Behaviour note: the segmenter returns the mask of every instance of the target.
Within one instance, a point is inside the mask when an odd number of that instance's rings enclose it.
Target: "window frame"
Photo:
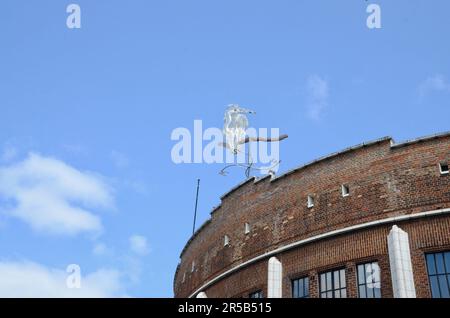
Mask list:
[[[250,224],[247,222],[244,224],[244,234],[249,234],[251,230]]]
[[[291,297],[294,298],[310,298],[310,294],[309,290],[310,286],[309,276],[302,276],[292,279],[291,280]],[[303,296],[299,297],[294,297],[295,293],[295,288],[296,284],[295,283],[299,284],[300,281],[304,282],[303,283]],[[306,281],[306,285],[305,283]]]
[[[318,278],[319,298],[348,298],[347,289],[347,275],[345,267],[339,267],[324,271],[318,274]],[[335,283],[336,281],[335,274],[337,271],[339,274],[339,288],[336,288]],[[322,275],[325,275],[325,290],[322,290]],[[331,289],[328,288],[328,275],[326,274],[330,274]],[[342,280],[341,275],[342,271],[344,275],[344,280]],[[342,290],[346,291],[344,297],[342,295]],[[336,297],[336,292],[339,291],[339,297]],[[341,288],[342,282],[346,285]],[[330,292],[332,297],[328,297]],[[324,293],[327,297],[322,297]]]
[[[229,246],[230,244],[230,239],[228,235],[224,235],[224,247]]]
[[[341,191],[342,197],[346,197],[350,195],[350,188],[348,184],[342,184],[341,187]]]
[[[444,250],[442,251],[433,251],[425,253],[424,255],[426,267],[430,293],[432,298],[450,298],[450,250]],[[439,271],[439,265],[436,256],[438,255],[442,255],[442,263],[443,271],[441,274]],[[446,283],[447,288],[446,293],[443,297],[441,282]],[[435,282],[439,295],[434,295],[433,288],[434,284],[432,281],[435,277]],[[428,256],[432,256],[433,260],[433,267],[432,269],[434,273],[431,272],[431,266]]]
[[[448,163],[444,162],[441,162],[437,165],[439,166],[439,170],[441,175],[446,175],[450,173],[450,168]],[[443,167],[444,165],[447,166],[447,170],[443,170]]]
[[[307,198],[307,207],[309,208],[313,208],[315,204],[315,202],[314,197],[312,195],[308,195]]]
[[[373,260],[371,261],[367,261],[360,263],[356,264],[356,279],[358,298],[382,298],[381,291],[381,269],[377,260]],[[369,263],[372,267],[375,263],[378,268],[378,281],[374,281],[370,283],[373,284],[379,284],[379,288],[373,288],[372,295],[371,297],[368,297],[369,293],[368,292],[368,288],[366,265],[369,265]],[[363,266],[364,274],[364,281],[362,284],[360,281],[360,272],[359,270],[360,266]],[[361,296],[360,287],[364,286],[365,293],[364,297]],[[375,291],[375,289],[379,289],[378,295]]]
[[[260,288],[260,290],[258,290],[251,292],[248,294],[248,298],[259,299],[257,298],[261,299],[259,298],[264,298],[263,292]],[[252,297],[255,296],[258,295],[258,297]]]

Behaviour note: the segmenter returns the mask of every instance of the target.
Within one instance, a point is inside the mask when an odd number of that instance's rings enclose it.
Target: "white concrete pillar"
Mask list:
[[[270,298],[281,298],[282,296],[282,265],[280,261],[275,257],[271,257],[268,262],[268,293],[267,297]]]
[[[404,231],[395,225],[394,224],[388,236],[388,246],[393,292],[395,298],[416,298],[416,294],[415,290],[410,251],[408,234]]]

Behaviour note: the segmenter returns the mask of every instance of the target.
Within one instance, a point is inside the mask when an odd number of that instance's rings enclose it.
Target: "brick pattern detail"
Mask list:
[[[450,207],[450,175],[440,175],[438,162],[450,162],[450,139],[448,135],[400,147],[391,147],[390,140],[386,140],[342,153],[307,166],[272,181],[268,178],[255,183],[251,179],[223,197],[220,207],[214,210],[209,221],[192,237],[183,251],[174,279],[174,292],[176,297],[187,297],[206,282],[239,264],[281,246],[316,235],[354,225],[395,216],[417,213]],[[392,292],[387,245],[387,236],[392,224],[388,224],[358,231],[318,241],[275,255],[283,263],[283,297],[291,297],[291,279],[308,275],[310,279],[310,297],[318,297],[318,274],[329,269],[346,267],[347,291],[349,297],[357,297],[356,278],[356,265],[362,262],[378,260],[381,271],[381,297],[392,297]],[[450,216],[438,216],[397,223],[409,236],[417,297],[430,297],[424,253],[430,251],[450,249]],[[247,297],[249,293],[260,289],[267,295],[267,258],[229,275],[204,290],[209,297]],[[351,194],[347,197],[341,197],[341,184],[349,185]],[[307,208],[307,195],[313,195],[316,203],[313,208]],[[230,238],[230,246],[223,247],[223,238],[226,233]],[[251,231],[248,235],[244,233],[244,222],[250,223]],[[195,272],[191,273],[191,264],[194,259],[196,264]],[[182,282],[184,272],[187,278]]]

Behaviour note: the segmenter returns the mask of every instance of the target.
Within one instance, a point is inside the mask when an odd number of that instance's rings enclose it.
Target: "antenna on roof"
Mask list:
[[[192,236],[195,232],[196,218],[198,202],[199,191],[200,179],[197,179],[197,183],[196,198],[195,203],[194,218],[193,223]]]

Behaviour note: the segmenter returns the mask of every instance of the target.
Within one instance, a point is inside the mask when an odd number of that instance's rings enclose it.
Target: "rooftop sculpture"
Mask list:
[[[242,153],[243,145],[252,142],[278,142],[289,137],[285,134],[276,137],[269,138],[261,137],[253,137],[247,136],[247,129],[249,125],[247,114],[256,114],[255,111],[240,107],[238,104],[229,104],[225,112],[223,132],[225,141],[221,145],[231,151],[236,156],[240,153]],[[263,168],[254,166],[253,158],[251,157],[250,148],[246,152],[246,163],[236,163],[225,166],[219,173],[222,175],[227,175],[227,169],[231,167],[240,167],[245,169],[245,174],[247,178],[250,177],[251,170],[267,170],[271,175],[273,172],[273,168],[280,164],[280,160],[272,161],[272,166],[268,168],[266,167]]]

